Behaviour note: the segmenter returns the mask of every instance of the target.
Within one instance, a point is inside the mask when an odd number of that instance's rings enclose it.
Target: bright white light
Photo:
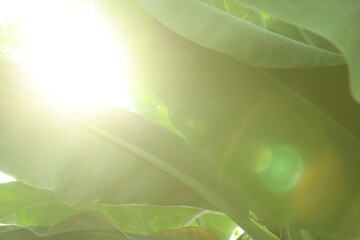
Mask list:
[[[229,240],[235,240],[239,238],[244,232],[244,230],[239,227],[235,227],[237,228],[233,231],[232,235]]]
[[[118,107],[128,107],[130,103],[129,82],[129,59],[125,50],[97,12],[91,1],[82,1],[75,4],[70,1],[53,0],[23,1],[18,1],[26,5],[25,21],[19,34],[22,40],[26,43],[24,57],[12,56],[16,59],[20,59],[29,71],[28,87],[40,97],[46,103],[69,112],[80,113],[94,113],[104,109]],[[17,10],[21,11],[24,7],[20,4],[17,8],[11,8],[12,13]],[[7,0],[11,2],[15,0]]]
[[[1,172],[0,173],[0,183],[4,183],[16,181],[16,179],[12,177]]]

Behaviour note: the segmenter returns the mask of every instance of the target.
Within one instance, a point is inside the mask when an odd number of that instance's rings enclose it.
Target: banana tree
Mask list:
[[[6,47],[11,47],[17,30],[2,24],[0,71],[0,126],[2,134],[0,142],[0,170],[18,181],[0,184],[0,239],[74,239],[132,239],[136,240],[179,239],[244,239],[265,240],[288,239],[304,240],[327,239],[355,239],[359,238],[359,175],[360,113],[359,36],[357,32],[360,4],[355,0],[340,1],[222,0],[114,0],[96,2],[97,7],[124,41],[132,58],[132,108],[110,108],[93,115],[70,111],[39,98],[28,86],[28,70],[22,65],[11,60]],[[66,62],[77,65],[70,52],[52,74],[65,81]],[[86,53],[100,66],[103,59],[91,54],[104,47],[99,44]],[[93,74],[92,69],[81,68],[87,78]],[[112,77],[102,71],[97,78]],[[234,236],[233,231],[240,228],[244,231]],[[78,43],[88,46],[85,38]],[[77,38],[76,31],[69,41]],[[52,43],[51,49],[61,47]],[[90,88],[91,81],[82,88]]]

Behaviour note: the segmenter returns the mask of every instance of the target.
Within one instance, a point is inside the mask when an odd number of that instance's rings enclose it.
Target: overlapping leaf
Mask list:
[[[251,233],[267,239],[272,239],[271,233],[259,231],[258,227],[248,220],[248,200],[213,162],[196,151],[186,142],[163,128],[125,110],[117,110],[94,117],[72,117],[41,104],[27,95],[3,85],[0,90],[1,110],[4,114],[0,121],[3,134],[0,144],[2,161],[0,167],[5,172],[19,179],[44,189],[52,191],[69,205],[79,207],[97,203],[120,204],[148,203],[162,205],[182,205],[205,208],[215,208],[229,215]]]
[[[3,227],[3,229],[9,229],[13,231],[12,235],[20,237],[27,236],[49,236],[54,235],[54,230],[49,231],[49,228],[56,229],[55,234],[65,235],[70,238],[69,227],[72,225],[78,226],[79,222],[83,225],[85,219],[88,223],[95,222],[97,231],[109,231],[108,227],[103,228],[103,226],[111,225],[128,234],[147,235],[162,232],[167,234],[169,230],[180,229],[189,226],[200,226],[210,232],[216,235],[219,240],[225,240],[229,239],[229,235],[236,226],[229,218],[222,214],[206,210],[186,207],[169,207],[161,206],[139,205],[110,206],[100,205],[90,206],[83,209],[77,209],[71,208],[63,203],[50,192],[32,187],[19,182],[14,182],[0,185],[0,204],[1,208],[0,223],[10,224],[14,227]],[[103,225],[96,223],[101,219],[109,224]],[[89,232],[86,236],[90,236],[93,229],[88,224]],[[68,224],[62,224],[65,220]]]
[[[124,110],[116,111],[106,118],[104,113],[98,120],[90,119],[82,121],[70,120],[60,113],[52,111],[31,100],[2,88],[1,110],[7,113],[1,120],[1,125],[4,131],[1,143],[2,157],[1,167],[6,172],[16,177],[46,189],[52,190],[71,205],[80,206],[101,201],[105,203],[131,203],[145,201],[153,202],[159,204],[182,204],[186,205],[186,201],[192,204],[199,201],[204,203],[196,194],[184,189],[178,180],[174,180],[170,175],[179,172],[163,160],[158,160],[160,156],[175,163],[190,172],[195,171],[204,172],[199,181],[207,181],[206,176],[216,176],[211,181],[217,181],[216,177],[222,174],[210,161],[194,151],[188,144],[160,127]],[[193,159],[204,162],[201,168],[196,168]],[[101,128],[91,125],[88,121],[97,121]],[[162,145],[158,142],[168,138]],[[191,178],[181,175],[177,178]],[[153,136],[151,140],[143,136]],[[179,152],[174,157],[174,150]],[[134,141],[140,144],[135,147]],[[164,169],[169,167],[169,173]],[[159,190],[159,195],[153,192]],[[122,136],[115,137],[117,133]]]
[[[189,43],[163,29],[155,33],[157,37],[151,46],[152,51],[150,68],[141,73],[147,83],[166,103],[171,117],[182,132],[194,146],[213,158],[232,180],[228,179],[216,165],[178,137],[136,115],[123,110],[106,113],[99,117],[88,118],[68,116],[42,105],[15,91],[13,85],[19,85],[7,74],[2,74],[1,79],[3,85],[0,91],[0,123],[2,134],[0,142],[0,169],[32,184],[55,192],[56,196],[72,206],[78,207],[97,203],[116,204],[138,204],[183,205],[223,211],[245,229],[255,239],[272,239],[277,238],[260,225],[248,220],[247,211],[248,199],[240,193],[239,188],[248,193],[255,202],[271,213],[271,217],[256,206],[251,209],[268,225],[278,227],[278,222],[272,221],[275,216],[282,224],[349,237],[358,237],[358,164],[356,160],[359,156],[358,141],[352,134],[273,77],[272,72],[255,69]],[[137,0],[164,24],[181,35],[201,45],[228,55],[238,60],[255,65],[277,67],[312,66],[325,66],[343,63],[343,58],[336,53],[294,41],[270,32],[212,7],[196,1],[160,1]],[[259,149],[281,145],[291,146],[300,153],[306,166],[302,182],[289,192],[279,193],[267,188],[252,168]],[[300,14],[290,18],[289,14],[296,10],[291,3],[282,8],[275,4],[273,9],[266,1],[257,0],[247,4],[318,33],[334,42],[348,59],[353,78],[356,60],[356,32],[351,34],[346,30],[331,29],[333,21],[327,21],[328,27],[318,23],[311,25],[309,21],[320,22],[324,20],[309,13],[309,19],[303,22],[299,18]],[[66,220],[60,234],[68,239],[75,238],[119,237],[125,239],[121,232],[114,234],[90,232],[97,227],[90,224],[88,229],[75,229],[70,235]],[[347,19],[356,20],[355,8],[349,9],[343,4],[332,1],[330,6],[345,10],[335,20]],[[15,230],[16,239],[23,237],[37,239],[36,234],[23,230]],[[30,216],[36,207],[19,210],[20,216]],[[14,205],[5,214],[8,221],[12,219],[11,213],[17,209]],[[0,233],[9,240],[12,236],[8,227],[4,227],[6,231]],[[58,202],[48,208],[63,206],[72,214],[73,209]],[[313,7],[318,5],[309,1],[301,2],[302,7]],[[43,202],[52,201],[52,193],[46,193]],[[63,215],[56,213],[56,217],[67,217],[65,210]],[[340,33],[345,33],[346,39],[340,39]],[[348,1],[353,8],[358,3]],[[102,208],[102,213],[112,215]],[[38,233],[50,230],[38,229]]]
[[[357,221],[356,214],[349,214],[350,210],[344,211],[350,204],[354,208],[358,205],[357,188],[353,183],[358,182],[358,164],[356,160],[359,155],[358,147],[359,141],[349,130],[348,126],[342,126],[290,88],[282,84],[287,80],[305,78],[304,70],[299,70],[296,75],[284,74],[284,81],[274,78],[273,70],[257,69],[234,61],[225,56],[203,48],[189,42],[159,25],[153,41],[154,56],[149,63],[148,85],[167,104],[172,120],[192,144],[213,158],[239,186],[264,208],[281,221],[292,226],[344,236],[352,237],[357,235],[357,226],[352,223]],[[263,149],[270,149],[275,146],[286,146],[299,152],[304,169],[302,180],[288,191],[281,192],[277,189],[273,189],[261,178],[254,165]],[[325,79],[329,78],[339,82],[343,81],[345,72],[324,68],[322,69],[309,70],[308,77]],[[267,222],[271,225],[277,223]],[[322,88],[323,93],[327,90]]]
[[[154,1],[146,0],[136,0],[142,5],[155,17],[166,26],[180,35],[204,47],[212,49],[225,54],[239,61],[256,66],[267,67],[285,68],[294,67],[319,66],[335,65],[344,63],[343,59],[341,55],[301,43],[274,33],[267,30],[240,18],[236,17],[196,0],[186,0],[182,1],[170,0],[158,0]]]
[[[358,1],[354,0],[341,1],[331,0],[313,1],[309,0],[305,1],[287,1],[287,2],[276,0],[271,2],[264,0],[236,0],[238,3],[245,4],[251,7],[265,11],[274,16],[317,33],[326,38],[337,46],[344,55],[349,66],[351,88],[353,95],[358,102],[360,101],[360,73],[359,69],[360,61],[360,49],[357,44],[360,40],[360,36],[357,30],[359,19],[359,13],[360,5]]]
[[[64,239],[75,240],[89,239],[90,240],[128,240],[126,239],[135,240],[218,240],[215,236],[205,230],[198,228],[185,228],[164,232],[158,233],[154,235],[124,234],[119,233],[116,229],[106,230],[108,231],[97,230],[95,225],[92,224],[97,222],[98,219],[90,218],[91,222],[85,226],[79,227],[79,229],[62,229],[64,231],[54,234],[46,232],[52,229],[45,228],[25,228],[17,226],[0,226],[0,237],[11,240],[23,239],[34,240],[60,240]],[[72,218],[65,223],[70,224],[77,221],[84,221],[84,219],[80,219]],[[87,222],[80,222],[83,223]]]

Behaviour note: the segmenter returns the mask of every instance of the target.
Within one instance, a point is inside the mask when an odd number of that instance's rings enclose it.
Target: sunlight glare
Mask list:
[[[22,61],[29,73],[28,84],[29,89],[37,95],[45,103],[69,112],[80,113],[95,113],[100,110],[117,107],[129,107],[130,102],[129,71],[129,58],[124,47],[115,36],[109,27],[97,12],[94,4],[90,1],[81,1],[76,4],[65,1],[46,1],[31,1],[26,18],[25,24],[21,30],[20,37],[26,43],[24,57],[14,56]]]
[[[0,183],[5,183],[12,182],[16,181],[16,179],[10,176],[5,174],[6,173],[0,172]]]
[[[235,228],[229,240],[237,240],[244,232],[244,230],[238,226],[238,227]]]

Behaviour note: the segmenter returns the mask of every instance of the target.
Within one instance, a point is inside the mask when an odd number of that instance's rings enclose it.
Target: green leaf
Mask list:
[[[300,229],[294,229],[287,227],[283,227],[280,232],[282,239],[287,240],[336,240],[345,239],[343,238],[339,238],[331,236],[321,234]]]
[[[13,212],[11,218],[7,218],[2,222],[8,224],[15,224],[20,227],[26,227],[41,236],[50,236],[61,233],[74,232],[74,229],[69,229],[70,226],[75,227],[75,231],[84,230],[79,228],[79,226],[97,224],[95,229],[99,231],[108,231],[107,224],[103,225],[97,223],[100,221],[106,221],[111,225],[117,227],[130,236],[144,235],[152,234],[160,239],[176,239],[179,237],[186,239],[199,235],[199,240],[202,237],[216,237],[209,232],[214,232],[214,228],[219,227],[210,224],[216,223],[220,223],[223,227],[227,224],[234,225],[234,223],[225,216],[218,213],[203,211],[204,210],[182,207],[137,206],[92,206],[79,211],[68,207],[62,203],[52,203],[39,205],[34,203],[34,205],[28,204],[22,209]],[[206,232],[197,228],[180,228],[185,219],[191,219],[195,222],[199,216],[204,216],[208,216],[202,221],[206,222]],[[89,233],[86,236],[94,233],[94,227],[88,228]],[[223,234],[230,228],[228,226],[220,230]],[[223,240],[230,238],[220,235]],[[217,228],[215,232],[217,236],[219,232]],[[5,203],[4,207],[10,205]],[[58,230],[49,230],[49,228]],[[199,211],[203,212],[199,215]]]
[[[16,240],[21,239],[55,239],[74,239],[72,240],[83,239],[131,239],[128,237],[99,214],[89,213],[81,213],[83,214],[74,215],[59,222],[55,225],[51,227],[44,226],[42,227],[24,227],[13,225],[0,226],[0,236],[4,239],[12,239]]]
[[[104,0],[98,0],[99,4],[103,6],[103,10],[112,27],[119,31],[116,31],[117,35],[119,41],[123,42],[130,54],[132,59],[135,59],[133,63],[141,67],[142,61],[143,56],[147,54],[148,48],[151,47],[150,38],[151,34],[151,28],[153,21],[153,17],[134,0],[125,0],[117,1],[109,0],[107,4],[104,6]],[[135,68],[132,73],[135,78],[143,74]]]
[[[64,218],[73,214],[74,210],[64,205],[59,199],[55,197],[53,193],[48,191],[29,186],[18,181],[9,183],[0,184],[0,223],[13,224],[19,224],[25,226],[35,226],[39,224],[43,226],[45,222],[48,225],[53,225],[60,219]],[[47,211],[49,206],[51,206],[51,211]],[[22,211],[28,212],[25,215]],[[39,219],[43,219],[41,223]],[[56,205],[56,208],[52,207]]]
[[[214,213],[212,214],[208,213],[200,216],[196,220],[198,226],[209,231],[213,233],[220,239],[224,239],[229,240],[232,234],[232,233],[237,226],[234,222],[224,215],[218,214],[219,213]]]
[[[125,143],[118,143],[99,128],[88,126],[84,123],[70,120],[61,114],[50,110],[40,104],[13,93],[3,88],[1,92],[1,109],[9,113],[1,121],[2,128],[7,128],[6,124],[15,124],[4,132],[4,137],[0,144],[2,149],[7,149],[0,154],[7,160],[1,161],[0,168],[9,174],[39,187],[53,191],[71,206],[82,206],[98,202],[113,204],[144,202],[144,203],[186,205],[188,204],[200,207],[207,207],[211,205],[166,173],[154,166],[141,160],[144,156],[137,156],[145,153],[136,148],[128,152],[127,148],[133,148],[133,145]],[[121,134],[127,134],[128,138],[133,137],[132,142],[139,138],[142,145],[148,144],[148,140],[141,137],[151,131],[155,131],[152,136],[160,141],[163,133],[188,149],[186,155],[194,151],[186,143],[154,124],[149,123],[142,118],[125,111],[118,111],[107,119],[98,119],[104,121],[114,121],[105,123],[109,127],[113,126],[112,132],[117,131]],[[131,131],[141,131],[140,135],[131,134]],[[153,151],[158,150],[162,147],[154,145],[147,148],[156,147]],[[203,161],[209,162],[206,158],[202,157]],[[124,180],[122,180],[124,176],[129,176]],[[116,144],[125,145],[120,147]],[[43,131],[44,127],[48,131]]]
[[[0,142],[1,158],[0,169],[18,179],[44,189],[52,191],[60,198],[72,207],[81,207],[95,203],[114,204],[150,203],[161,205],[183,205],[218,210],[225,213],[250,233],[263,239],[274,239],[271,233],[264,231],[248,219],[248,200],[227,177],[215,163],[195,150],[186,142],[167,130],[131,112],[120,110],[104,113],[100,116],[68,116],[36,101],[26,94],[3,85],[0,89],[0,108],[5,114],[0,120],[3,137]]]
[[[353,119],[354,126],[345,124],[352,119],[338,117],[333,119],[331,114],[336,114],[338,107],[347,111],[349,106],[356,114],[359,107],[348,101],[349,96],[345,91],[337,95],[330,95],[331,91],[341,90],[346,73],[343,66],[335,68],[317,68],[280,71],[255,68],[235,61],[221,54],[203,48],[183,39],[159,24],[154,31],[153,52],[149,66],[147,82],[149,87],[165,102],[174,123],[191,144],[212,158],[241,189],[248,194],[252,200],[270,214],[270,221],[268,215],[254,207],[255,214],[267,225],[274,226],[275,229],[284,224],[294,227],[347,237],[357,237],[358,207],[357,182],[359,181],[357,156],[360,156],[358,134],[353,134],[352,128],[357,126],[357,120]],[[314,103],[300,95],[307,90],[297,92],[297,87],[302,87],[302,83],[310,87],[312,79],[317,82],[317,98],[327,95],[340,97],[332,100],[342,104],[338,106],[327,105],[326,112],[319,109],[324,104]],[[288,159],[298,159],[287,171],[279,170],[283,164],[268,168],[271,154]],[[298,84],[291,87],[285,86],[286,81]],[[298,177],[289,179],[288,170]],[[332,83],[327,90],[325,80]],[[278,179],[276,172],[284,174]],[[272,176],[270,169],[276,169]],[[336,119],[342,119],[340,125]]]
[[[36,234],[51,233],[48,239],[64,238],[69,239],[128,239],[152,239],[156,237],[128,234],[124,237],[118,228],[122,220],[117,219],[125,208],[110,207],[108,211],[93,204],[134,204],[185,205],[224,212],[246,230],[253,239],[278,239],[274,234],[283,225],[347,237],[359,236],[357,223],[359,219],[358,172],[359,141],[352,129],[358,122],[354,116],[353,126],[341,125],[347,118],[331,118],[331,114],[318,108],[311,99],[304,99],[297,89],[286,86],[285,80],[323,78],[336,79],[336,83],[345,79],[342,65],[339,76],[332,76],[328,68],[285,71],[282,79],[276,77],[276,71],[250,67],[213,52],[191,44],[159,27],[150,50],[151,64],[141,75],[166,105],[165,119],[149,116],[172,128],[168,115],[192,145],[209,157],[206,157],[176,135],[132,113],[122,110],[110,112],[97,117],[69,116],[36,102],[22,89],[23,83],[14,80],[14,75],[1,71],[0,109],[1,113],[0,169],[38,187],[53,191],[56,197],[47,191],[29,192],[29,202],[16,198],[20,205],[10,206],[13,201],[9,196],[9,209],[1,217],[7,221],[16,220],[36,225],[48,221],[55,225],[50,228],[29,227],[33,232],[13,229],[20,234],[15,238],[38,239]],[[306,45],[269,32],[250,23],[243,13],[235,14],[230,4],[220,6],[230,14],[199,2],[155,1],[146,6],[166,25],[187,38],[239,60],[245,50],[246,63],[280,67],[303,66],[323,66],[343,63],[342,56],[320,48],[327,48],[313,42],[313,35],[305,25],[297,27]],[[214,223],[196,209],[194,215],[180,217],[182,223],[217,230]],[[272,155],[285,159],[298,159],[295,168],[289,168],[294,175],[289,175],[279,164],[269,168],[268,162],[273,162]],[[190,27],[205,20],[209,27],[204,33]],[[73,209],[58,201],[57,197],[73,207],[86,207],[87,212],[83,215],[74,215],[85,209]],[[250,36],[242,46],[237,44],[244,31]],[[5,226],[1,238],[11,239],[9,228]],[[135,208],[131,212],[135,219],[145,217]],[[251,197],[251,215],[249,221],[247,196]],[[150,220],[157,220],[153,215],[146,223],[149,229],[155,229]],[[130,24],[127,33],[136,32],[136,25]],[[44,198],[40,206],[33,205],[36,200]],[[346,108],[341,97],[336,103]],[[48,218],[44,215],[47,211],[55,214]],[[131,1],[116,1],[120,6]],[[145,206],[146,215],[153,211]],[[151,1],[140,0],[145,5]],[[319,93],[327,91],[324,86]],[[145,14],[147,24],[150,18]],[[176,209],[179,214],[184,210]],[[36,214],[41,209],[45,211]]]
[[[271,15],[319,34],[335,44],[344,55],[346,60],[349,65],[350,79],[352,93],[355,99],[360,103],[360,54],[358,44],[360,40],[360,35],[357,30],[359,20],[359,15],[356,10],[360,7],[360,3],[356,0],[340,1],[332,0],[310,1],[312,0],[300,1],[287,1],[287,2],[276,0],[271,2],[264,0],[235,0],[237,2],[259,10],[265,11]]]
[[[163,232],[152,235],[124,234],[119,233],[116,229],[98,230],[96,225],[93,225],[102,219],[98,217],[96,218],[90,216],[91,221],[88,221],[82,218],[84,216],[79,216],[63,222],[67,224],[66,229],[62,229],[57,233],[52,232],[53,229],[43,228],[24,228],[17,226],[0,226],[0,235],[3,239],[16,240],[20,239],[37,240],[45,239],[46,240],[63,240],[61,239],[78,240],[86,239],[93,240],[123,240],[127,239],[134,240],[208,240],[217,240],[217,238],[205,230],[198,228],[182,228],[170,231]],[[61,228],[60,224],[57,228]]]
[[[4,225],[0,226],[0,238],[14,240],[23,239],[36,240],[40,239],[55,240],[67,239],[72,240],[80,240],[84,239],[97,240],[125,240],[129,239],[134,240],[160,240],[160,237],[124,233],[100,214],[91,212],[83,212],[64,219],[53,226],[49,227],[45,226],[33,227],[25,227],[14,225]]]
[[[266,21],[266,28],[271,31],[278,34],[295,40],[309,45],[318,47],[319,48],[328,50],[328,51],[340,53],[338,49],[331,43],[309,31],[295,25],[290,24],[283,21],[281,21],[273,17],[269,17]]]
[[[236,224],[223,214],[211,211],[186,207],[177,207],[173,206],[169,207],[161,206],[137,205],[133,205],[131,206],[98,206],[90,207],[89,210],[96,211],[101,213],[126,232],[146,235],[148,234],[152,234],[190,226],[198,226],[210,232],[218,237],[219,239],[228,240],[226,233],[227,230]],[[196,224],[201,219],[205,224],[203,227]],[[220,230],[218,228],[215,224],[221,224],[224,228]]]
[[[186,227],[188,228],[183,228],[177,229],[170,231],[162,232],[154,235],[160,239],[171,240],[217,240],[216,236],[215,236],[203,229],[195,227]]]
[[[202,0],[202,2],[206,3],[224,11],[228,12],[230,14],[243,19],[249,22],[261,27],[265,27],[265,23],[263,18],[260,12],[252,10],[253,9],[246,8],[236,4],[231,0],[224,0],[226,1],[218,0]]]
[[[324,66],[335,65],[344,63],[343,59],[341,55],[301,43],[293,40],[273,33],[265,29],[259,27],[240,18],[232,16],[224,12],[214,8],[199,1],[191,0],[178,1],[174,0],[136,0],[164,25],[178,34],[204,47],[212,49],[225,54],[239,61],[256,66],[280,68],[316,66]]]
[[[178,135],[178,136],[183,137],[170,120],[168,115],[168,111],[162,102],[157,99],[152,93],[143,86],[139,84],[135,85],[137,86],[133,86],[132,95],[132,99],[134,107],[136,113],[138,113],[142,116],[164,127]]]
[[[82,231],[78,232],[77,231],[73,232],[67,232],[55,235],[47,236],[39,236],[30,230],[26,228],[10,226],[0,226],[0,237],[4,239],[11,240],[17,240],[21,239],[32,240],[61,240],[65,239],[72,240],[80,240],[84,239],[91,240],[126,240],[129,239],[123,236],[119,237],[118,235],[110,235],[106,233],[98,232],[94,231],[90,232],[86,232]],[[141,239],[145,240],[146,238]],[[152,240],[154,239],[149,239]]]
[[[157,233],[194,225],[201,222],[201,227],[217,236],[219,240],[228,240],[232,230],[237,225],[226,216],[217,212],[207,210],[181,206],[127,205],[116,206],[92,205],[82,209],[75,209],[66,205],[53,195],[52,193],[45,190],[35,188],[18,181],[0,185],[0,223],[7,224],[15,224],[19,226],[35,228],[42,227],[50,227],[65,219],[86,211],[88,213],[98,213],[113,225],[116,226],[124,232],[136,234],[145,235]]]
[[[196,219],[199,212],[203,214],[207,212],[207,210],[198,209],[186,207],[177,207],[173,206],[169,207],[161,206],[138,205],[128,206],[96,206],[89,208],[95,210],[105,215],[124,231],[131,233],[142,234],[144,235],[149,234],[153,234],[157,232],[166,231],[188,226],[190,223],[185,223],[183,222],[190,218],[193,222]]]

